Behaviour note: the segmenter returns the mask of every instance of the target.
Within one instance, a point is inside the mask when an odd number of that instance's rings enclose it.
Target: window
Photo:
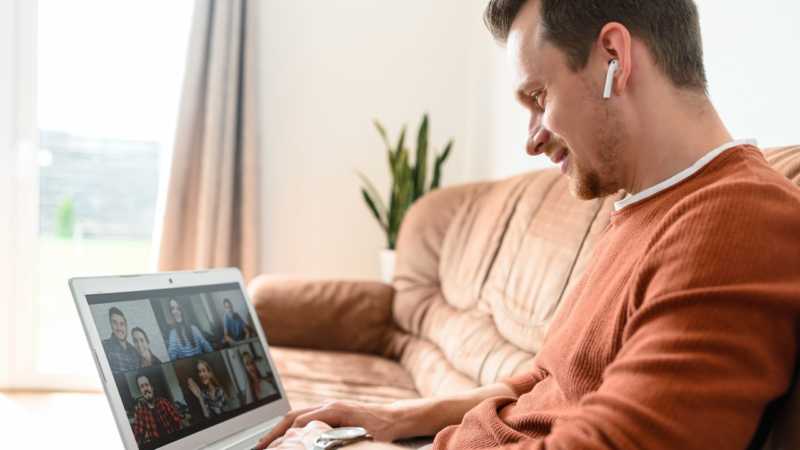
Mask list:
[[[157,222],[158,199],[166,177],[179,100],[192,11],[192,1],[60,0],[0,0],[13,3],[18,17],[13,55],[16,66],[16,110],[31,112],[13,125],[17,176],[13,184],[17,218],[11,230],[25,255],[2,255],[7,266],[16,265],[16,296],[6,300],[16,319],[8,357],[14,364],[7,384],[22,387],[84,388],[100,386],[67,283],[69,277],[149,272],[154,269],[153,235]],[[25,79],[35,80],[27,90],[19,88]]]

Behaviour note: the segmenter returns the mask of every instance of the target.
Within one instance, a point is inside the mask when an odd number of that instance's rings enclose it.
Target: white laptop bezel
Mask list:
[[[270,366],[274,372],[281,398],[271,403],[255,409],[226,421],[184,437],[159,448],[165,450],[194,449],[206,447],[218,441],[286,414],[291,409],[282,383],[270,353],[267,340],[245,286],[240,271],[235,268],[213,270],[101,277],[75,278],[68,280],[90,347],[94,354],[103,387],[109,402],[122,439],[126,449],[139,449],[135,439],[105,354],[104,349],[87,300],[86,295],[120,293],[209,285],[237,283],[245,297],[247,305]]]

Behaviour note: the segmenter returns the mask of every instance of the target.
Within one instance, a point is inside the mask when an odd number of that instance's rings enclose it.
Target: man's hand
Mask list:
[[[359,426],[365,428],[375,440],[387,442],[403,437],[396,409],[390,405],[376,405],[342,401],[327,402],[320,406],[290,412],[273,430],[260,440],[256,448],[260,450],[266,447],[281,437],[295,429],[303,428],[313,421],[321,421],[324,425],[332,427]]]
[[[400,439],[421,436],[433,436],[447,426],[460,423],[466,413],[485,399],[500,396],[517,398],[517,395],[510,386],[503,383],[496,383],[465,392],[441,397],[400,400],[388,405],[371,404],[343,401],[328,402],[320,406],[291,412],[268,434],[261,440],[256,448],[262,449],[283,435],[291,428],[301,428],[313,420],[321,421],[333,427],[358,426],[365,428],[376,441],[389,442]],[[388,447],[372,442],[372,447]],[[368,445],[364,441],[358,445]]]
[[[291,428],[281,437],[274,440],[267,448],[272,448],[280,450],[309,450],[313,449],[314,444],[317,438],[325,432],[332,428],[328,425],[319,421],[312,421],[302,428]],[[257,448],[263,448],[261,442]]]

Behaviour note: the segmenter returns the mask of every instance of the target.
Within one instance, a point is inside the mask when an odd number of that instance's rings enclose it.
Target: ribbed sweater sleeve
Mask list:
[[[768,403],[788,390],[798,350],[798,318],[800,314],[800,240],[798,196],[781,186],[764,183],[723,183],[689,194],[664,218],[648,242],[627,289],[629,315],[620,334],[619,350],[612,362],[603,368],[599,389],[582,397],[575,412],[555,422],[548,435],[496,448],[506,450],[543,450],[644,448],[651,449],[746,449]],[[524,377],[510,381],[511,386],[524,386]]]

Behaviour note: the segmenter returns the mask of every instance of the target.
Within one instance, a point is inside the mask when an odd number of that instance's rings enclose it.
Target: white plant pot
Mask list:
[[[386,284],[391,284],[394,276],[396,255],[394,250],[385,249],[380,252],[380,258],[381,278]]]

